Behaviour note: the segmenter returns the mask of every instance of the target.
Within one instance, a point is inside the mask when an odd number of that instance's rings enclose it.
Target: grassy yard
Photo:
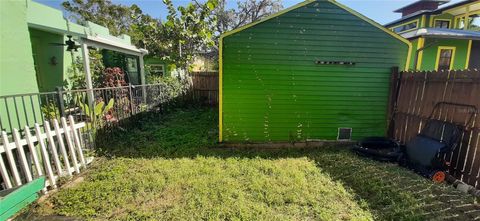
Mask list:
[[[95,162],[84,176],[85,180],[71,187],[62,189],[31,209],[30,216],[60,215],[101,220],[430,220],[467,220],[480,219],[480,207],[474,204],[474,198],[461,193],[446,185],[436,185],[409,171],[392,164],[383,164],[357,157],[344,148],[320,148],[273,150],[229,150],[216,147],[217,132],[217,113],[210,109],[176,111],[163,117],[147,115],[139,119],[133,127],[126,131],[118,131],[104,140]]]

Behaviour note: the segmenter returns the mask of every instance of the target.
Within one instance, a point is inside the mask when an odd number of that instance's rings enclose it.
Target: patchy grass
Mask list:
[[[447,185],[436,185],[409,171],[392,164],[383,164],[357,157],[344,149],[324,148],[269,150],[228,150],[216,148],[217,128],[217,113],[211,109],[193,110],[178,110],[166,116],[147,115],[137,120],[135,125],[125,131],[118,131],[105,139],[96,161],[86,174],[85,181],[75,186],[63,189],[32,210],[39,215],[61,215],[103,220],[330,220],[437,220],[441,219],[470,220],[480,216],[480,210],[473,197],[460,193]]]

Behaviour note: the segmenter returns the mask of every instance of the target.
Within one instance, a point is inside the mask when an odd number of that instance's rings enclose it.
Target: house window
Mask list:
[[[418,20],[414,21],[409,23],[403,24],[399,26],[393,27],[392,30],[397,33],[405,32],[410,30],[415,29],[418,27]]]
[[[465,25],[465,20],[462,16],[461,18],[458,18],[456,22],[456,27],[459,29],[464,29]]]
[[[165,70],[164,65],[158,64],[151,64],[150,67],[150,73],[151,75],[160,76],[164,76],[165,74]]]
[[[437,28],[449,28],[450,24],[450,21],[448,20],[435,20],[435,24],[434,27]]]
[[[463,17],[457,18],[456,22],[458,30],[459,29],[464,29],[466,24],[467,26],[468,25],[467,29],[470,30],[479,31],[480,29],[480,14],[473,14],[468,17],[468,23],[467,25],[465,21],[465,17]]]
[[[470,16],[469,30],[480,31],[480,14],[475,14]]]
[[[128,83],[130,83],[134,85],[140,85],[141,83],[141,78],[137,59],[139,58],[135,57],[126,57],[126,67],[127,71],[126,75],[128,76]]]
[[[455,47],[439,47],[437,55],[436,70],[451,70],[453,67],[454,58],[455,54]]]

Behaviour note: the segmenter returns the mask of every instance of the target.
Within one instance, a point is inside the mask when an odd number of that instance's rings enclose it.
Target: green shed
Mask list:
[[[354,140],[368,136],[384,136],[386,128],[387,108],[391,69],[394,65],[402,69],[407,67],[412,46],[408,41],[364,16],[332,0],[308,0],[264,19],[224,34],[220,38],[219,75],[219,141],[224,142],[288,142],[312,140]]]

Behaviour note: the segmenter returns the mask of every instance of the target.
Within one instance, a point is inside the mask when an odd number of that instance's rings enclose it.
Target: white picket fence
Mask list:
[[[87,166],[87,163],[82,150],[82,139],[81,128],[85,127],[85,122],[75,123],[73,117],[69,115],[68,120],[62,116],[60,124],[57,120],[53,120],[53,131],[48,121],[44,121],[43,132],[41,127],[38,123],[32,128],[35,132],[34,137],[31,133],[31,128],[27,126],[24,131],[25,135],[21,137],[18,129],[14,129],[12,134],[13,138],[11,143],[8,134],[4,131],[1,132],[0,161],[0,173],[3,180],[4,188],[9,189],[30,182],[34,179],[41,176],[46,176],[46,182],[45,187],[55,188],[59,178],[65,176],[70,176],[74,173],[80,173],[80,169]]]

